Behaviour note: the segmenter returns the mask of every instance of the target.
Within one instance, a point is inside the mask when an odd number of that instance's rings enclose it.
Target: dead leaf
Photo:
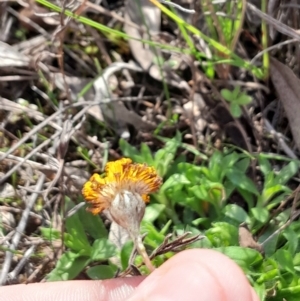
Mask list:
[[[4,42],[0,41],[0,68],[5,67],[25,67],[29,66],[30,62],[30,58],[27,56],[22,54],[15,49],[11,46]]]
[[[300,151],[300,98],[300,81],[289,67],[285,65],[273,58],[272,57],[271,62],[270,75],[275,88],[281,102],[282,103],[287,116],[296,146]]]
[[[121,250],[125,243],[130,240],[130,238],[127,230],[120,226],[114,222],[112,222],[110,227],[109,236],[109,240],[119,249],[117,250]]]
[[[88,113],[98,120],[105,121],[107,125],[114,129],[119,136],[125,139],[129,137],[129,132],[127,128],[127,124],[132,124],[137,130],[152,130],[153,125],[143,120],[138,114],[133,111],[128,110],[122,101],[111,101],[112,98],[116,98],[118,96],[113,94],[113,86],[117,84],[115,83],[117,80],[114,75],[115,73],[125,69],[137,72],[142,72],[141,68],[133,64],[121,62],[116,62],[104,69],[102,75],[94,81],[93,86],[83,98],[84,100],[89,101],[95,100],[100,102],[100,105],[96,105],[89,108]],[[78,95],[85,86],[85,85],[91,81],[87,79],[74,77],[65,76],[65,79],[70,89],[72,99],[75,101]],[[60,89],[64,91],[64,83],[62,74],[57,73],[54,78],[56,86]]]
[[[3,236],[9,232],[16,227],[16,222],[14,216],[11,212],[5,210],[5,208],[1,208],[0,211],[0,221],[1,225],[0,232],[0,236]]]
[[[239,227],[239,245],[242,247],[255,249],[261,253],[263,253],[263,248],[260,244],[255,241],[251,233],[248,228],[245,224],[241,224]]]
[[[126,242],[130,240],[130,237],[126,229],[123,228],[114,222],[112,221],[109,232],[109,236],[108,237],[109,241],[115,245],[120,252],[122,248],[124,246]],[[121,264],[120,257],[118,256],[114,256],[110,258],[110,261],[117,266],[119,267],[123,266]],[[108,216],[111,216],[107,213],[106,212],[107,217],[111,220],[111,217]]]
[[[175,62],[174,57],[178,60],[177,65],[179,66],[182,61],[182,54],[178,55],[172,55],[164,64],[158,65],[155,61],[161,61],[162,55],[159,49],[138,41],[142,39],[147,40],[156,40],[160,32],[161,22],[161,11],[155,6],[147,0],[130,0],[126,2],[124,19],[127,21],[124,26],[124,30],[127,34],[136,39],[130,39],[129,42],[130,48],[133,56],[145,72],[148,72],[150,76],[159,81],[163,80],[170,85],[183,90],[189,93],[190,92],[190,88],[186,81],[180,78],[170,66],[170,61]],[[130,25],[130,22],[137,24],[140,28],[140,30]]]
[[[161,20],[161,11],[147,0],[130,0],[126,2],[125,9],[125,20],[137,24],[142,29],[140,30],[125,23],[124,27],[124,31],[129,35],[138,39],[149,39],[147,28],[148,28],[150,34],[158,34],[160,30]],[[133,39],[129,39],[129,44],[133,55],[144,71],[148,70],[153,63],[154,57],[155,57],[153,49],[148,45],[142,43],[142,42]]]
[[[4,183],[4,184],[0,186],[0,199],[6,199],[15,197],[16,193],[15,190],[12,185],[8,183]]]

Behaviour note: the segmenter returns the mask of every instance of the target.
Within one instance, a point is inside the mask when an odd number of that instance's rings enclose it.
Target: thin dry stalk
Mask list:
[[[22,216],[18,225],[16,229],[16,231],[9,246],[10,250],[5,252],[5,258],[0,276],[0,286],[5,284],[8,280],[8,275],[12,262],[13,256],[13,252],[16,250],[19,243],[23,234],[29,217],[30,212],[32,209],[39,195],[39,193],[43,186],[46,178],[44,174],[41,174],[36,185],[36,188],[34,193],[32,193],[31,197],[26,204],[26,209],[23,211]]]

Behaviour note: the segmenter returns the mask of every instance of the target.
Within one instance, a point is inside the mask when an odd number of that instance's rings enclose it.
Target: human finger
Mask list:
[[[40,283],[24,285],[13,285],[0,288],[0,301],[120,301],[124,300],[133,293],[134,289],[143,281],[144,277],[132,277],[130,278],[122,278],[100,281],[93,281],[89,280],[85,281],[74,281],[54,282]]]
[[[134,292],[132,297],[128,298],[128,301],[180,301],[185,300],[194,301],[198,300],[205,301],[259,301],[243,272],[234,262],[224,255],[216,251],[201,249],[191,249],[180,253],[170,259],[145,279]]]

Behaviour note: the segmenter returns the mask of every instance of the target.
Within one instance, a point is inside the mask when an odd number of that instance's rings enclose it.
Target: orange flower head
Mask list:
[[[102,177],[95,173],[84,185],[82,192],[83,196],[90,206],[88,210],[94,214],[98,214],[104,210],[108,210],[113,220],[125,228],[128,228],[128,222],[131,223],[134,218],[139,224],[144,214],[145,205],[149,200],[148,194],[157,191],[162,183],[162,179],[157,174],[154,168],[150,167],[145,164],[132,163],[132,160],[127,158],[123,158],[113,162],[108,162],[105,168],[106,176]],[[135,218],[134,215],[138,216]]]

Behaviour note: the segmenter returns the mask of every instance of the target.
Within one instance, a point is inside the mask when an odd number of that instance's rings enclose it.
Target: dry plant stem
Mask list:
[[[294,214],[289,220],[273,233],[264,241],[260,244],[263,246],[275,236],[277,235],[286,228],[295,220],[300,216],[300,210],[298,210],[298,211],[294,213]]]
[[[30,211],[31,211],[39,195],[40,190],[41,190],[44,183],[46,177],[43,173],[39,178],[39,179],[36,186],[35,192],[32,194],[30,199],[26,205],[26,209],[23,212],[22,216],[18,225],[16,229],[16,231],[12,239],[12,241],[9,247],[10,251],[6,251],[5,254],[5,259],[3,264],[1,273],[0,278],[0,286],[4,285],[6,283],[9,270],[10,269],[13,257],[13,252],[11,251],[15,251],[19,243],[26,226]]]
[[[264,49],[257,54],[249,63],[254,65],[259,58],[263,56],[266,52],[269,52],[275,49],[278,49],[279,52],[282,46],[294,43],[299,43],[299,39],[290,39],[292,40],[287,40],[271,46],[269,47]]]
[[[145,264],[150,271],[151,272],[152,272],[156,269],[155,268],[152,264],[150,259],[147,253],[144,245],[142,239],[141,235],[138,235],[138,236],[134,238],[134,237],[132,238],[134,242],[136,248],[138,252],[142,257],[144,261]]]
[[[292,204],[290,216],[289,220],[285,223],[278,229],[273,233],[264,241],[260,244],[263,246],[275,236],[285,229],[286,228],[295,220],[300,216],[300,210],[297,211],[296,209],[297,203],[299,200],[299,196],[300,186],[298,186],[291,196],[290,196],[282,203],[280,205],[273,213],[272,216],[269,221],[271,221],[276,215],[277,217],[277,213],[281,212],[281,209],[285,207],[287,203],[291,198],[293,196],[294,196]]]
[[[5,174],[0,180],[0,184],[4,182],[10,176],[16,171],[17,171],[19,167],[25,163],[26,161],[29,162],[29,160],[27,160],[35,154],[41,149],[45,146],[49,144],[52,140],[56,139],[59,135],[63,135],[68,137],[68,139],[72,139],[72,137],[75,131],[80,129],[85,119],[84,115],[90,106],[87,106],[74,116],[72,120],[73,123],[81,118],[79,122],[73,129],[68,120],[64,125],[68,124],[71,128],[66,132],[65,127],[61,128],[61,127],[56,125],[55,128],[59,130],[49,138],[42,143],[20,160],[18,164]],[[24,142],[28,139],[34,134],[30,135],[28,134],[32,133],[36,134],[35,133],[42,128],[40,124],[34,128],[22,139],[16,145],[2,156],[0,160],[1,161],[6,158],[10,154],[12,149],[15,150],[15,146],[17,145],[26,138]],[[61,168],[61,164],[57,164],[54,169],[57,170]],[[36,166],[40,163],[32,162],[32,165]],[[41,170],[48,169],[43,164]],[[57,115],[57,112],[50,116],[56,115],[59,118],[59,114]],[[58,112],[63,112],[63,110],[59,110]],[[50,125],[55,124],[53,121]],[[54,180],[53,183],[57,183]],[[1,151],[0,155],[3,154]],[[49,119],[48,117],[45,121]]]
[[[172,234],[168,234],[164,239],[163,243],[156,249],[154,250],[150,256],[149,255],[150,260],[154,259],[156,256],[164,254],[168,252],[175,252],[179,251],[188,246],[188,245],[204,238],[206,236],[198,235],[189,238],[185,238],[192,233],[188,232],[182,235],[174,240],[174,241],[169,242],[169,241],[172,236]],[[125,271],[118,275],[121,277],[125,277],[130,274],[132,273],[133,267],[134,266],[129,266]],[[136,267],[138,268],[142,265],[140,265]],[[131,260],[130,259],[129,263],[133,261]]]
[[[217,84],[221,85],[228,84],[241,86],[245,87],[249,89],[258,89],[262,90],[266,93],[268,94],[270,93],[270,89],[266,86],[260,83],[254,82],[250,82],[238,80],[226,80],[226,83],[224,80],[214,79],[212,81],[213,84]]]
[[[293,38],[297,39],[299,42],[300,38],[300,34],[297,31],[290,27],[280,22],[274,18],[264,13],[255,6],[247,2],[247,7],[251,10],[258,16],[262,19],[266,21],[269,25],[273,26],[277,31],[290,37]]]
[[[269,133],[273,135],[275,139],[278,143],[280,148],[284,151],[286,155],[293,159],[297,159],[297,157],[290,147],[288,146],[283,138],[283,135],[280,133],[278,133],[267,119],[264,119],[264,123],[266,128],[269,132]]]
[[[69,141],[74,133],[76,129],[72,129],[72,124],[70,120],[66,120],[63,125],[63,129],[61,133],[61,137],[60,142],[58,148],[58,155],[59,167],[55,177],[53,181],[52,181],[45,194],[45,198],[47,198],[47,196],[53,187],[54,187],[61,177],[63,172],[64,166],[64,162],[65,164],[64,158],[68,148]]]
[[[1,178],[0,183],[1,184],[5,182],[11,175],[19,169],[19,167],[25,164],[30,165],[33,167],[36,167],[41,166],[41,169],[48,169],[47,166],[37,163],[33,161],[27,160],[28,159],[33,156],[43,148],[49,144],[55,138],[60,135],[60,132],[53,134],[50,138],[46,140],[26,155],[24,158],[16,157],[12,155],[7,156],[7,159],[17,160],[12,157],[18,158],[19,163],[12,168]],[[50,165],[49,168],[57,170],[56,166],[51,167]],[[0,155],[4,153],[0,152]],[[4,156],[6,155],[5,153]]]
[[[36,246],[34,245],[27,249],[22,258],[13,271],[8,274],[8,279],[15,280],[27,262],[29,261],[30,257],[34,252],[36,248]]]
[[[34,161],[28,160],[27,159],[28,156],[24,157],[24,158],[12,155],[8,155],[6,159],[5,160],[16,162],[20,162],[21,163],[18,167],[24,164],[26,166],[30,166],[35,169],[37,169],[41,171],[45,171],[54,172],[58,169],[58,165],[56,166],[53,165],[53,166],[45,164],[42,164]],[[0,155],[3,155],[3,157],[6,153],[0,151]],[[1,178],[0,183],[1,185],[3,181],[4,182],[3,178]],[[34,154],[32,154],[33,156],[36,152],[35,150]]]
[[[57,116],[63,112],[65,110],[61,110],[56,112],[43,121],[29,132],[12,147],[5,153],[5,155],[0,158],[0,162],[1,161],[7,157],[10,154],[17,150],[23,144],[35,134],[45,126],[49,124],[48,123],[57,117],[59,117]],[[66,109],[65,107],[64,109]]]
[[[34,22],[29,18],[24,15],[19,13],[10,7],[8,7],[6,8],[7,12],[8,12],[19,19],[23,20],[24,22],[28,24],[32,27],[42,35],[48,36],[46,35],[48,35],[47,31],[40,26],[36,23]]]
[[[159,0],[159,2],[168,6],[174,7],[186,13],[193,14],[196,12],[194,9],[187,9],[175,3],[169,1],[163,0]]]
[[[26,283],[33,283],[38,274],[52,261],[52,263],[54,259],[52,258],[48,258],[46,259],[45,259],[43,263],[36,267],[32,274],[27,278]],[[45,282],[45,280],[44,280],[40,282]]]
[[[78,0],[82,3],[85,2],[84,5],[84,6],[88,8],[92,11],[94,10],[97,11],[102,14],[115,19],[125,24],[127,24],[134,28],[141,30],[142,30],[138,25],[132,22],[128,21],[126,21],[123,17],[112,11],[107,10],[104,8],[89,1],[82,0]]]

